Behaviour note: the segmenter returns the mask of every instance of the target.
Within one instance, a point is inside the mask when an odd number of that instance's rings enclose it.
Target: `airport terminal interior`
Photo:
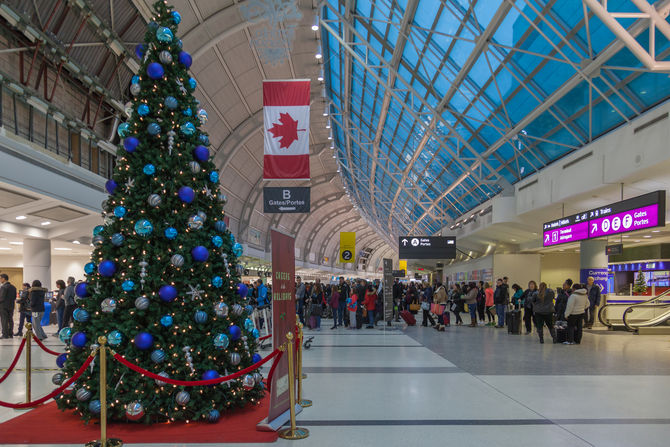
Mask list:
[[[0,446],[201,446],[210,445],[666,447],[670,436],[670,229],[666,199],[670,184],[670,0],[0,0]]]

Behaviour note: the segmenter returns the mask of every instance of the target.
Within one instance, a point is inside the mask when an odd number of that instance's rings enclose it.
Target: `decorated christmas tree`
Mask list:
[[[249,317],[251,308],[245,305],[246,286],[240,285],[236,260],[243,252],[224,222],[223,197],[219,190],[219,174],[210,159],[208,136],[199,129],[208,116],[192,95],[198,84],[188,74],[191,58],[175,35],[181,16],[162,0],[154,5],[155,17],[149,24],[144,43],[135,50],[142,61],[140,71],[132,80],[130,91],[134,98],[130,118],[117,129],[122,142],[113,176],[105,185],[110,197],[103,203],[104,225],[94,227],[92,259],[85,267],[87,281],[77,285],[76,292],[80,299],[74,314],[74,328],[64,328],[59,337],[68,344],[67,358],[58,359],[64,370],[52,378],[56,385],[73,375],[97,346],[98,336],[106,336],[110,347],[127,360],[155,374],[183,381],[211,379],[237,372],[259,361],[261,357],[256,352],[258,333]],[[258,401],[264,393],[261,374],[256,372],[219,385],[190,387],[172,385],[145,377],[108,357],[108,417],[112,420],[141,420],[148,423],[178,420],[218,419],[220,413]],[[60,409],[75,409],[87,420],[100,414],[99,385],[99,366],[97,362],[75,383],[73,391],[58,397]]]
[[[647,284],[646,279],[644,273],[640,270],[637,274],[633,288],[634,293],[642,294],[646,293],[647,289]]]

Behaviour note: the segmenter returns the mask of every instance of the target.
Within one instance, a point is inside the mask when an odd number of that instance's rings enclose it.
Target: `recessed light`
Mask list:
[[[319,30],[319,26],[316,24],[315,24],[311,26],[311,28],[313,31],[317,31]]]
[[[323,58],[321,57],[323,57],[321,53],[316,53],[315,56],[315,58],[319,60]]]
[[[44,221],[43,223],[42,221],[40,225],[45,226],[47,226],[51,224],[51,222],[49,221]]]
[[[3,251],[11,250],[11,248],[7,247],[0,247],[0,250],[5,250]]]
[[[23,242],[17,242],[13,241],[8,243],[11,245],[23,245]]]
[[[72,243],[75,244],[79,245],[81,243],[77,240],[73,240]]]
[[[622,238],[629,238],[629,236],[627,235],[623,235]]]
[[[70,248],[61,247],[58,247],[54,248],[54,250],[61,251],[72,251],[72,249]]]
[[[17,215],[15,219],[18,220],[24,220],[28,218],[24,215],[19,215],[18,217]]]
[[[634,242],[640,242],[640,240],[634,240]]]
[[[650,238],[653,236],[649,235],[644,235],[643,238]]]
[[[319,82],[323,82],[324,81],[324,77],[322,76],[318,76],[317,79]]]
[[[659,230],[652,230],[652,233],[658,233],[661,231]]]

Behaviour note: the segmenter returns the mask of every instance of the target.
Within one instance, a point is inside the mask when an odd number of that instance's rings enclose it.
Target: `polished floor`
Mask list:
[[[306,337],[314,337],[312,345],[304,354],[305,396],[315,403],[299,415],[298,424],[311,430],[309,439],[291,442],[280,440],[275,445],[362,446],[399,446],[432,445],[519,447],[568,446],[637,447],[668,446],[670,436],[670,336],[640,336],[596,330],[587,332],[580,346],[539,344],[536,335],[508,335],[506,330],[487,327],[452,327],[442,334],[430,328],[398,326],[391,329],[329,330],[330,322],[324,319],[322,331],[306,331]],[[46,369],[35,373],[34,397],[45,394],[53,387],[49,381],[55,367],[53,357],[34,351],[33,366]],[[23,376],[15,372],[0,388],[0,400],[20,402],[23,397]],[[18,340],[0,340],[0,368],[6,368],[18,345]],[[0,407],[0,420],[5,421],[19,413]],[[55,337],[50,337],[47,344],[60,347]]]

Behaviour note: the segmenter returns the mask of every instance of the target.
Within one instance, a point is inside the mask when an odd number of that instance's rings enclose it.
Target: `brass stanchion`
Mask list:
[[[290,424],[291,424],[290,428],[281,429],[278,433],[280,438],[292,440],[303,439],[309,436],[309,432],[307,428],[296,427],[295,400],[295,374],[293,356],[293,350],[294,336],[292,332],[287,333],[287,350],[288,360],[289,382]]]
[[[31,401],[31,351],[32,337],[32,323],[26,323],[25,328],[26,328],[25,341],[25,365],[26,382],[25,395],[26,403]]]
[[[106,347],[107,338],[103,336],[98,337],[98,342],[100,346],[98,350],[98,358],[100,370],[100,397],[101,409],[100,416],[101,436],[99,441],[92,441],[86,444],[86,447],[118,447],[123,446],[123,442],[119,439],[107,439],[107,377],[106,352],[108,348]]]
[[[297,369],[296,373],[298,380],[298,386],[297,400],[299,405],[304,408],[312,406],[312,401],[307,399],[303,399],[302,394],[302,381],[306,376],[302,372],[302,353],[303,331],[303,327],[302,323],[299,323],[299,345],[297,351]]]

